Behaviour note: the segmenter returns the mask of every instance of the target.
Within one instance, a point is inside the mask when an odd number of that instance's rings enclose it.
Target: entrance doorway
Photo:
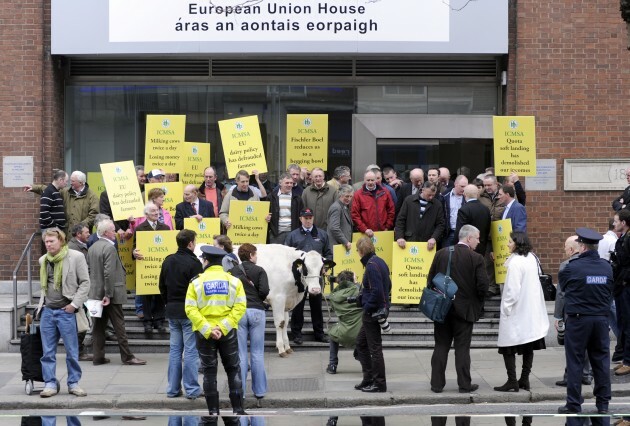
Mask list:
[[[493,139],[491,115],[448,115],[426,114],[353,114],[352,155],[352,169],[354,182],[362,180],[366,166],[375,162],[379,164],[390,163],[401,174],[415,167],[421,167],[426,170],[430,166],[447,166],[453,175],[460,166],[469,166],[473,177],[484,171],[486,167],[492,164],[492,143]]]

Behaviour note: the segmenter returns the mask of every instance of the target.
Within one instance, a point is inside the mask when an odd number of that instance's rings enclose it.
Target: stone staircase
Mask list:
[[[401,305],[393,305],[388,320],[392,328],[391,332],[383,334],[383,347],[390,348],[428,349],[433,348],[433,323],[421,314],[416,306],[407,308]],[[165,353],[169,351],[169,333],[158,333],[156,329],[149,337],[145,334],[142,322],[135,314],[133,297],[129,296],[127,303],[123,305],[127,333],[131,350],[135,353]],[[499,321],[497,313],[499,308],[500,298],[498,296],[486,301],[484,317],[475,324],[473,331],[472,348],[491,348],[496,347]],[[303,335],[304,341],[300,348],[319,349],[328,349],[328,344],[314,341],[308,302],[305,307]],[[265,341],[265,345],[268,351],[275,351],[275,330],[271,311],[267,311],[267,323]],[[333,325],[336,321],[336,317],[332,310],[328,313],[327,304],[325,300],[323,304],[324,316],[324,322]],[[106,353],[118,353],[117,342],[108,341],[106,345]],[[19,340],[11,340],[9,347],[9,352],[19,352]],[[32,312],[37,305],[27,305],[26,312]],[[24,329],[24,314],[19,329],[20,334]]]

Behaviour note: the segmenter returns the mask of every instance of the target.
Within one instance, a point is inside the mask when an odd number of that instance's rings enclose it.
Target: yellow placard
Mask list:
[[[505,266],[505,262],[511,253],[510,252],[508,246],[509,237],[512,230],[511,219],[505,219],[491,222],[491,236],[494,258],[495,280],[497,284],[504,284],[507,273],[507,269]]]
[[[136,234],[136,247],[144,257],[142,260],[136,260],[136,295],[142,295],[159,294],[159,277],[162,265],[165,257],[176,252],[177,250],[176,236],[179,231],[138,231]]]
[[[261,173],[267,172],[266,160],[257,116],[249,116],[227,120],[218,121],[221,137],[228,177],[233,178],[239,170],[244,170],[251,174],[254,169]]]
[[[129,218],[130,216],[137,217],[143,216],[144,205],[141,194],[134,165],[132,161],[123,161],[125,162],[105,163],[100,165],[103,178],[108,194],[110,205],[112,210],[113,220],[124,220]]]
[[[516,172],[519,176],[536,176],[536,149],[535,126],[535,117],[531,116],[493,116],[493,122],[495,175],[500,176],[509,176],[512,172]]]
[[[392,244],[394,241],[394,231],[381,231],[377,232],[374,232],[374,236],[371,238],[375,248],[375,252],[380,258],[384,260],[391,272],[392,270]],[[353,233],[352,238],[352,242],[356,244],[357,240],[366,234],[360,233]]]
[[[184,142],[183,144],[184,156],[184,166],[181,174],[180,175],[180,182],[185,185],[188,184],[196,184],[198,187],[204,180],[204,169],[209,166],[211,162],[210,153],[210,143]]]
[[[174,222],[176,205],[183,201],[183,184],[179,182],[167,182],[162,183],[149,183],[145,184],[145,196],[148,202],[148,195],[151,189],[155,188],[159,188],[163,190],[165,194],[163,208],[169,211]]]
[[[185,139],[185,131],[186,115],[147,115],[146,120],[145,159],[144,167],[147,173],[153,169],[161,169],[168,173],[182,173],[184,160],[183,155],[183,143]]]
[[[391,297],[392,303],[413,304],[419,303],[422,291],[426,286],[428,274],[436,252],[435,248],[429,252],[427,248],[427,243],[415,242],[407,242],[404,249],[400,248],[397,243],[392,243],[393,257],[392,280],[392,293]]]
[[[192,230],[196,232],[196,240],[197,244],[204,243],[211,245],[213,244],[213,235],[221,235],[220,226],[220,218],[203,218],[199,223],[196,218],[184,218],[184,229]]]
[[[287,114],[287,121],[286,144],[286,164],[297,164],[310,170],[317,167],[327,170],[328,148],[328,114]]]
[[[87,183],[91,190],[100,198],[101,193],[106,190],[105,185],[103,178],[102,172],[87,172]]]
[[[231,226],[227,232],[227,236],[231,239],[234,244],[239,244],[248,243],[255,244],[257,243],[262,244],[266,243],[268,224],[265,219],[269,212],[269,202],[265,201],[247,201],[231,200],[229,208],[229,219]]]
[[[361,262],[354,243],[352,243],[351,249],[348,251],[344,245],[340,244],[333,246],[333,259],[336,264],[335,267],[335,275],[338,275],[341,271],[350,270],[356,274],[357,282],[361,282],[363,277],[364,267]]]
[[[118,248],[118,253],[126,272],[126,286],[127,290],[134,291],[136,283],[135,280],[135,260],[132,255],[133,247],[133,238],[129,238],[125,240],[121,238],[119,234],[117,234]]]

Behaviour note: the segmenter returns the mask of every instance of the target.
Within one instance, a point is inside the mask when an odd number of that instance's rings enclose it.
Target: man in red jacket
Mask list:
[[[374,172],[369,171],[364,174],[364,183],[360,190],[356,191],[353,198],[351,213],[352,220],[357,230],[371,238],[375,232],[390,230],[394,228],[395,206],[391,196],[388,191],[376,183],[376,177]]]

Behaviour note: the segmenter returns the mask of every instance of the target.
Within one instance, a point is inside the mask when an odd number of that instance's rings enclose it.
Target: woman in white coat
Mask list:
[[[520,388],[530,390],[529,375],[533,364],[534,350],[546,349],[544,338],[548,334],[549,324],[546,307],[538,273],[538,261],[533,253],[531,244],[526,234],[521,232],[511,232],[508,244],[511,254],[506,262],[507,274],[501,300],[498,342],[499,352],[503,356],[508,378],[507,382],[503,386],[494,387],[495,391],[507,392],[511,391],[518,392]],[[517,382],[515,359],[516,354],[523,355],[523,361],[521,377]]]

